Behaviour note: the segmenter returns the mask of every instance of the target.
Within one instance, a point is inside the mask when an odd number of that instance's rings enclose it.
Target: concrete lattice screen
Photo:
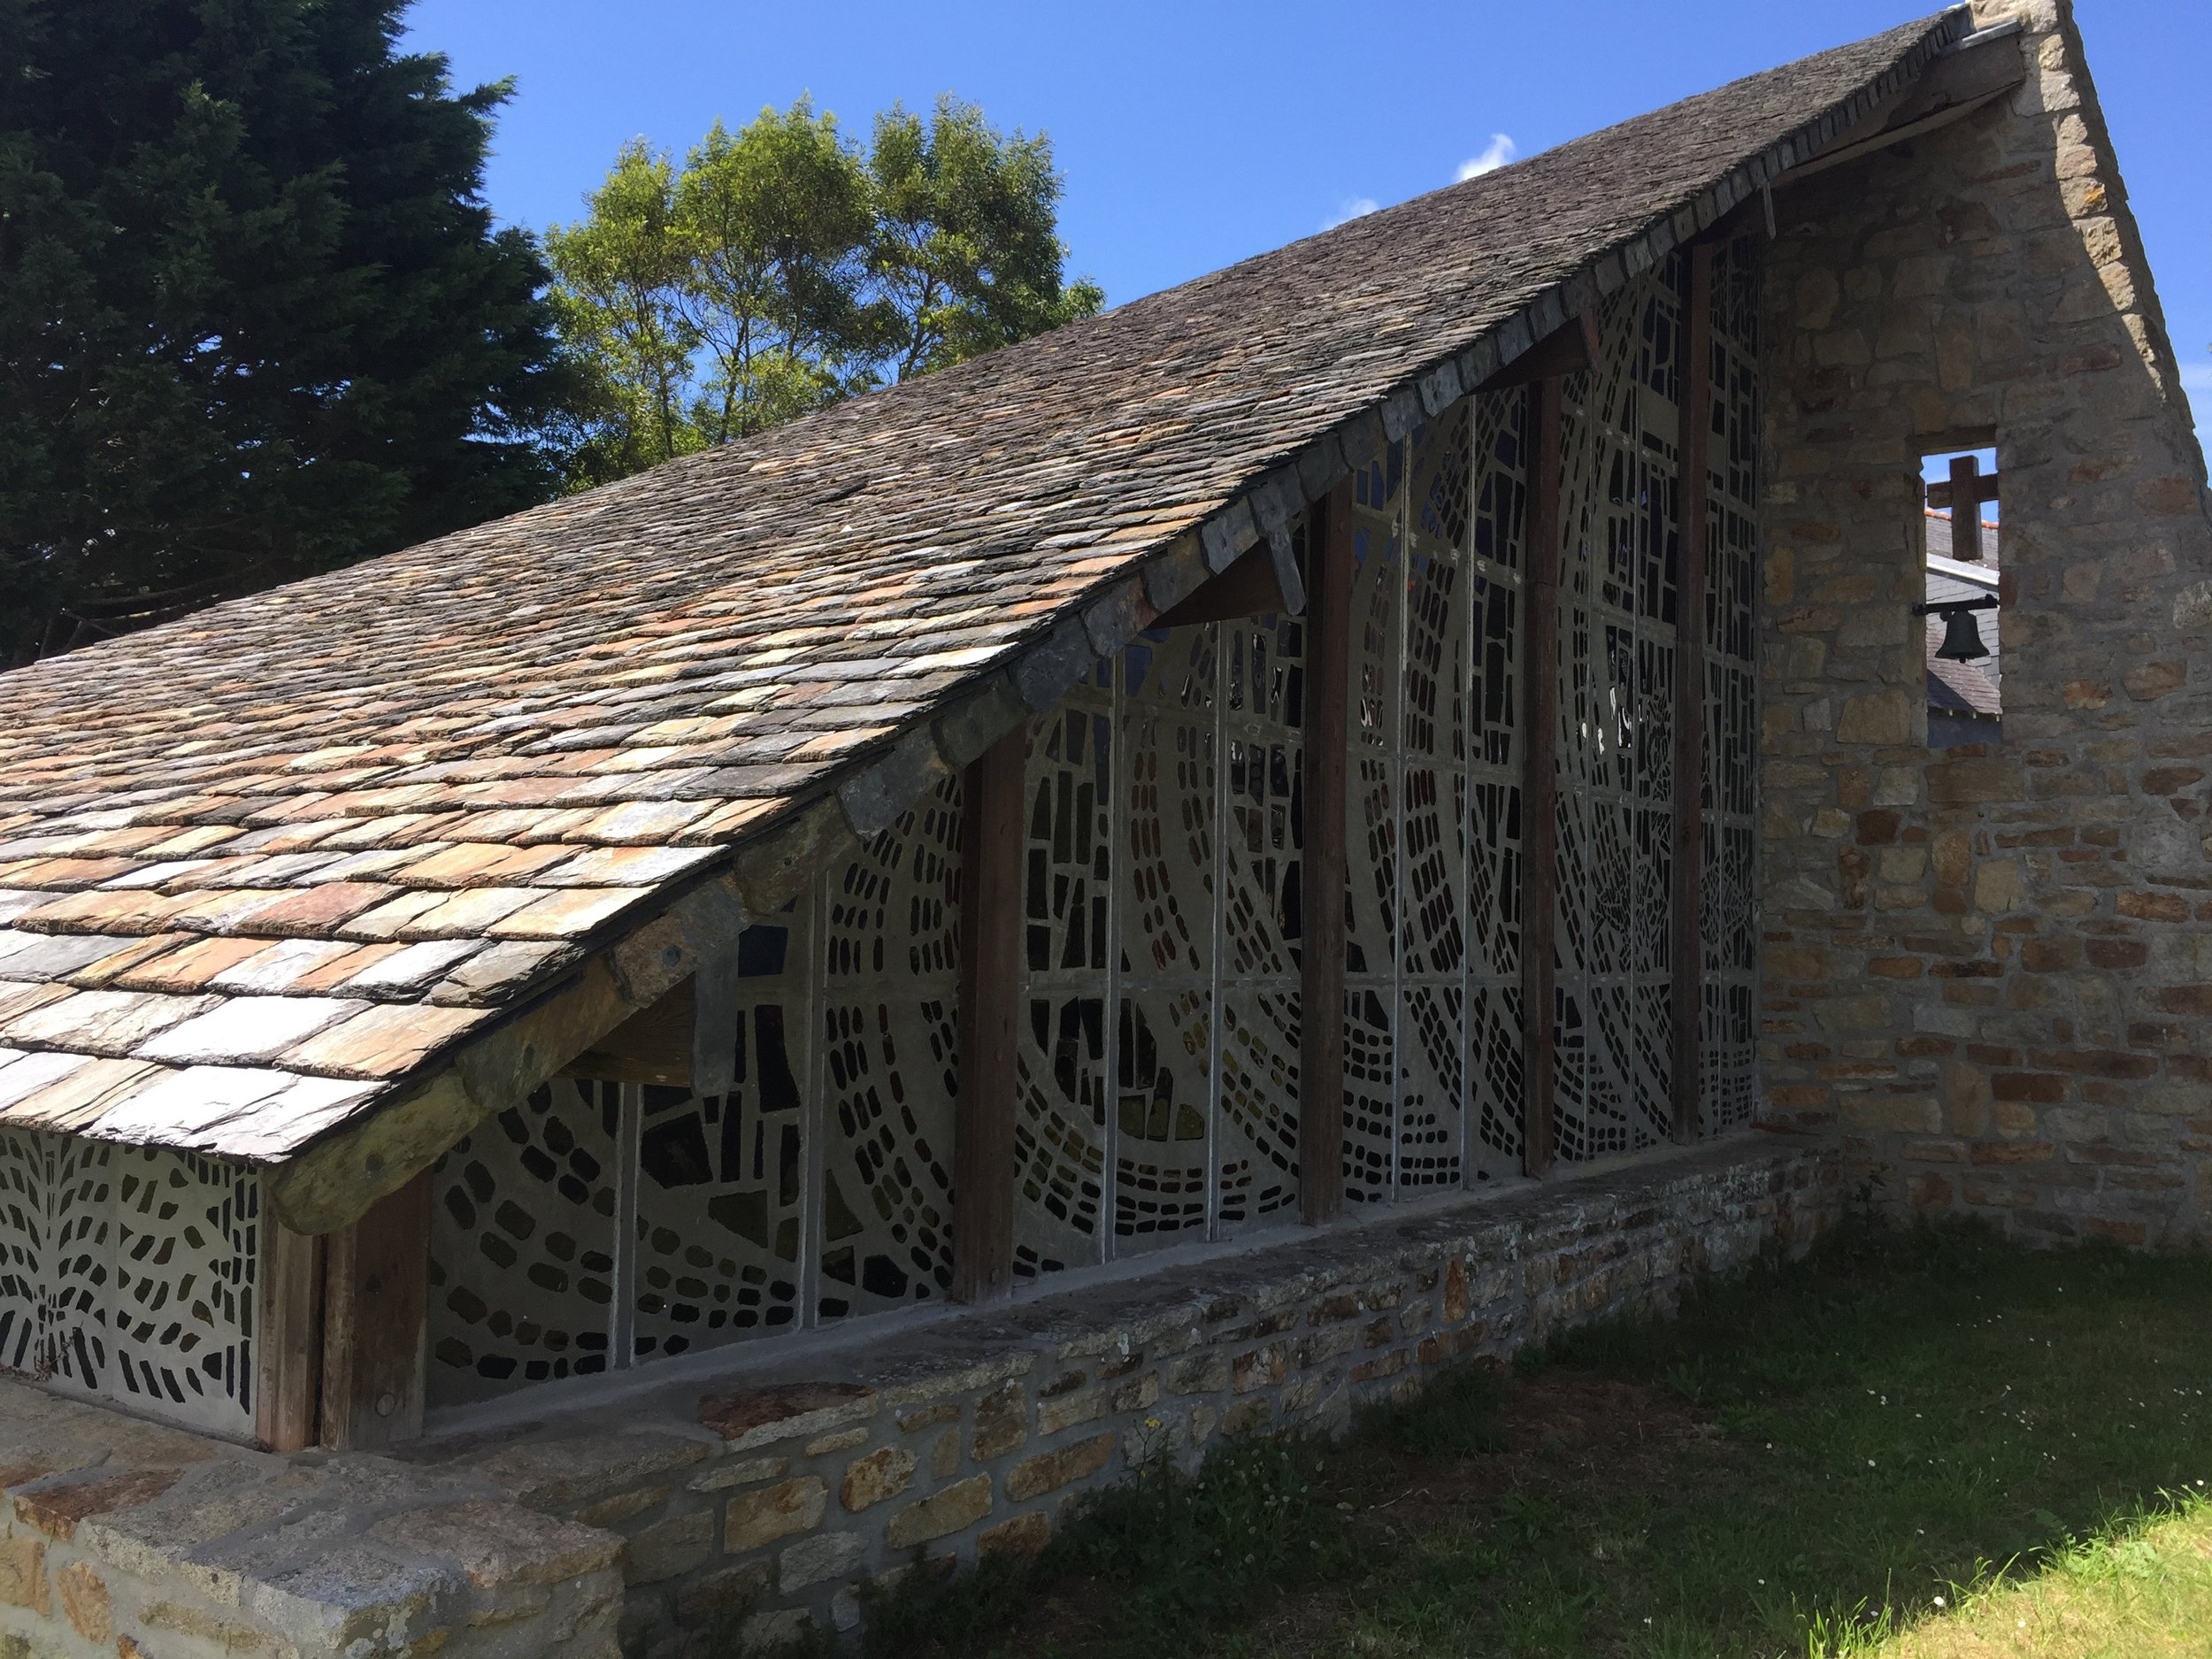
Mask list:
[[[429,1397],[433,1406],[943,1298],[950,1285],[960,784],[950,780],[743,942],[731,1094],[565,1079],[477,1129],[434,1171]],[[1297,1217],[1305,621],[1267,615],[1148,630],[1031,726],[1025,794],[1014,1273],[1028,1284],[1173,1244],[1241,1237]],[[1517,1176],[1525,1153],[1520,903],[1529,393],[1519,388],[1464,397],[1355,472],[1348,765],[1345,1195],[1364,1205]],[[1671,713],[1686,262],[1676,257],[1604,302],[1599,362],[1565,383],[1559,649],[1558,1158],[1570,1164],[1657,1146],[1670,1136]],[[1754,265],[1733,248],[1715,261],[1707,618],[1702,1130],[1741,1124],[1752,1106],[1754,916],[1752,640],[1757,296]],[[1302,565],[1311,566],[1302,520],[1290,533]]]

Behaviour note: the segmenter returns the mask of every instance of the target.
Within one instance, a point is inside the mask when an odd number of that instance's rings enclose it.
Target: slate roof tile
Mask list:
[[[105,989],[73,990],[68,995],[19,1014],[0,1025],[0,1042],[20,1048],[53,1048],[96,1056],[119,1056],[131,1054],[144,1041],[222,1003],[221,998],[177,996]]]
[[[84,983],[40,1006],[0,989],[4,1018],[38,1019],[85,996],[86,1030],[120,1031],[163,995],[225,1000],[144,1039],[136,1071],[110,1056],[0,1049],[0,1105],[45,1091],[88,1133],[265,1159],[284,1158],[663,907],[741,844],[836,798],[856,829],[944,764],[928,733],[966,744],[987,711],[1042,705],[1146,616],[1138,595],[1183,594],[1356,459],[1461,375],[1476,378],[1559,319],[1571,280],[1610,290],[1677,235],[1752,196],[1759,180],[1836,142],[1967,25],[1963,8],[1725,87],[1033,340],[583,495],[0,676],[0,984]]]
[[[317,1074],[364,1079],[390,1079],[406,1074],[430,1055],[495,1017],[491,1010],[387,1003],[373,1007],[319,1033],[282,1053],[279,1063],[288,1068]]]
[[[125,967],[111,976],[113,984],[127,989],[192,994],[209,987],[226,972],[254,957],[267,948],[268,941],[257,938],[204,938],[179,934],[165,936],[185,941]]]
[[[491,924],[483,931],[493,939],[573,939],[594,932],[612,918],[650,896],[650,887],[592,888],[557,890],[535,897],[530,904]]]
[[[156,1063],[127,1059],[96,1058],[16,1099],[0,1111],[0,1121],[12,1127],[61,1133],[76,1133],[99,1119],[111,1106],[132,1096],[166,1071]]]
[[[321,1029],[369,1005],[339,998],[242,995],[221,1000],[211,1010],[145,1041],[134,1049],[137,1057],[174,1063],[244,1064],[269,1060]]]

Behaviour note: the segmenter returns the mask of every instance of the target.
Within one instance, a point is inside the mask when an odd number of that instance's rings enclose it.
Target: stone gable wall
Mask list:
[[[1985,1215],[2032,1240],[2103,1235],[2139,1246],[2203,1237],[2212,1112],[2212,849],[2203,816],[2212,762],[2212,548],[2202,458],[2070,13],[2056,0],[1976,4],[1978,25],[2016,17],[2021,34],[1974,50],[2022,52],[2026,79],[2008,97],[1914,144],[1781,190],[1766,285],[1769,473],[1763,644],[1764,1067],[1767,1120],[1837,1126],[1852,1163],[1896,1206]],[[2004,733],[2001,743],[1932,752],[1925,746],[1918,495],[1921,454],[1987,444],[1993,433],[2001,478]]]

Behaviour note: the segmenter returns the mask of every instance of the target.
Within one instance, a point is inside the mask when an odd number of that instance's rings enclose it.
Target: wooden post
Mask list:
[[[1298,1153],[1302,1218],[1310,1225],[1325,1222],[1339,1215],[1343,1206],[1344,1039],[1350,613],[1352,582],[1351,483],[1348,478],[1311,508],[1308,531],[1309,569],[1302,726],[1301,1073]]]
[[[419,1437],[422,1428],[426,1351],[427,1271],[432,1199],[431,1176],[427,1170],[373,1206],[354,1223],[328,1235],[325,1250],[324,1355],[320,1443],[333,1450],[373,1449]]]
[[[954,1141],[953,1298],[971,1304],[1005,1297],[1011,1290],[1018,1070],[1017,1043],[1023,929],[1024,834],[1028,736],[1025,724],[1002,739],[967,768],[963,779],[960,832],[961,867],[957,1023],[959,1078]]]
[[[323,1240],[291,1231],[266,1207],[260,1215],[262,1255],[258,1286],[258,1345],[256,1360],[256,1439],[271,1452],[295,1452],[317,1443],[323,1339]]]
[[[1708,451],[1711,406],[1711,243],[1690,248],[1679,451],[1678,612],[1672,709],[1674,809],[1671,950],[1671,1133],[1677,1142],[1693,1141],[1698,1132],[1701,1101],[1701,1045],[1704,834],[1702,782],[1709,488]]]
[[[1530,387],[1527,426],[1532,460],[1525,536],[1527,576],[1522,674],[1525,766],[1522,806],[1521,949],[1525,1029],[1525,1170],[1534,1177],[1548,1173],[1554,1158],[1557,761],[1559,726],[1559,587],[1562,555],[1561,495],[1561,381],[1547,377]]]

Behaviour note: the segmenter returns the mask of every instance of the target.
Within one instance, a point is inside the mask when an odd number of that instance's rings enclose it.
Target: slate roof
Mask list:
[[[278,1162],[370,1109],[662,908],[680,885],[834,790],[857,832],[870,833],[993,720],[1002,731],[1342,475],[1377,421],[1393,437],[1853,127],[1967,27],[1962,8],[1742,81],[981,359],[587,494],[0,677],[0,1120]]]

